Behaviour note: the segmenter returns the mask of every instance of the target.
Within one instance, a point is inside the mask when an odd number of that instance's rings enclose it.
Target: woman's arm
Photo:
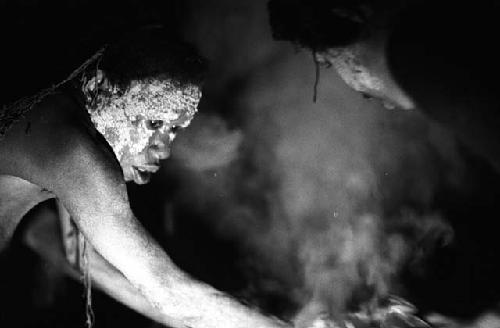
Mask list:
[[[73,155],[75,161],[68,166],[72,168],[64,183],[58,183],[55,191],[88,240],[103,257],[123,273],[126,278],[164,315],[169,319],[168,324],[176,327],[225,328],[255,328],[276,327],[282,325],[278,321],[268,318],[244,306],[235,300],[211,287],[188,276],[175,265],[160,246],[149,235],[130,210],[124,182],[118,169],[112,167],[113,162],[106,160],[105,154],[92,147],[88,148],[92,144],[83,144]]]
[[[23,239],[28,246],[46,261],[54,266],[60,272],[77,281],[82,281],[82,271],[78,264],[79,256],[78,248],[80,235],[70,220],[69,214],[61,205],[58,212],[53,211],[37,212],[37,220],[32,220],[23,235]],[[160,323],[168,324],[167,318],[163,317],[158,310],[151,305],[139,291],[125,278],[123,274],[108,262],[89,245],[87,245],[88,270],[92,279],[92,287],[96,287],[123,304],[145,316]]]

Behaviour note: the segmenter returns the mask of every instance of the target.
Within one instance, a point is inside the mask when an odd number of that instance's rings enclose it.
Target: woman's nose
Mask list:
[[[151,155],[156,158],[154,159],[160,160],[168,158],[170,154],[170,148],[169,150],[170,140],[168,134],[157,132],[153,137],[149,148]]]
[[[170,153],[169,147],[165,145],[151,145],[149,148],[149,155],[152,162],[157,162],[161,160],[165,159],[169,157]]]

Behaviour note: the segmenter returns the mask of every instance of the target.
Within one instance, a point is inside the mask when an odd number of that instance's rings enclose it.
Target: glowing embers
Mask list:
[[[357,312],[347,314],[342,322],[330,320],[326,315],[318,317],[308,328],[432,328],[429,324],[417,316],[417,309],[411,304],[401,298],[391,297],[376,308],[366,308]]]

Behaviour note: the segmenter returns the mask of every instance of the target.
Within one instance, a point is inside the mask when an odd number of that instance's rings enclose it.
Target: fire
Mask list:
[[[313,321],[309,328],[432,328],[429,324],[416,315],[417,309],[410,303],[398,297],[391,296],[386,300],[385,304],[380,304],[377,308],[373,309],[366,308],[360,311],[346,314],[343,319],[337,320],[332,320],[326,315],[321,315]]]

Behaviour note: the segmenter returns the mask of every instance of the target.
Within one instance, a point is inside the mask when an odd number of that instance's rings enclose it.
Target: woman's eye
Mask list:
[[[158,129],[162,127],[164,123],[164,121],[160,120],[147,120],[146,123],[148,129],[150,129],[154,130]]]
[[[368,99],[369,100],[374,98],[373,96],[368,94],[364,92],[361,92],[361,94],[364,99]]]

